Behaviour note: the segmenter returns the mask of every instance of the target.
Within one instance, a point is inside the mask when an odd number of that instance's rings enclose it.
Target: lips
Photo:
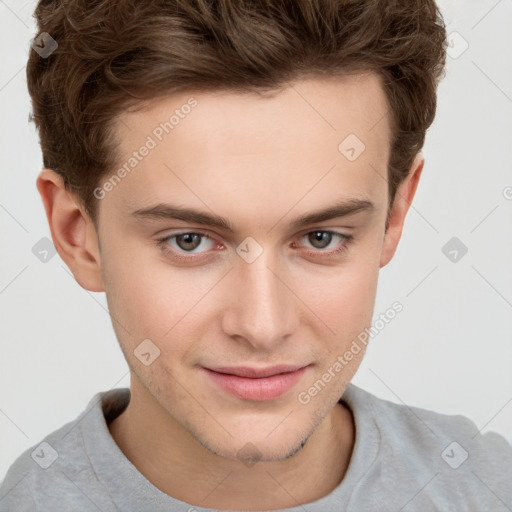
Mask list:
[[[276,365],[271,367],[262,368],[240,367],[214,367],[202,368],[203,371],[216,386],[222,390],[242,400],[267,401],[277,398],[293,388],[299,381],[305,372],[308,366],[300,365]]]
[[[249,378],[261,378],[273,376],[284,373],[290,373],[296,371],[305,366],[305,365],[277,365],[265,368],[235,367],[208,367],[207,369],[223,374]]]

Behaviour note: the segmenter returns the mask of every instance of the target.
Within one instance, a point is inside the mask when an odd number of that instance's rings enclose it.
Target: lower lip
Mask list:
[[[287,373],[283,373],[272,376],[261,378],[249,378],[220,373],[204,368],[203,369],[206,373],[219,387],[240,399],[258,401],[268,401],[279,397],[294,387],[299,381],[308,367],[304,367],[296,371]]]

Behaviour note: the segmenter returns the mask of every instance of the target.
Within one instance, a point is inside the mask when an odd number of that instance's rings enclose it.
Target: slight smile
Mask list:
[[[219,367],[201,368],[217,386],[234,396],[243,400],[266,401],[274,399],[282,395],[294,387],[299,381],[304,374],[309,365],[280,365],[266,368],[234,367]]]

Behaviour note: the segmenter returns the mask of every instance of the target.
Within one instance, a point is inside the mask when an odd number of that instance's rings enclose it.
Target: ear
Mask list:
[[[66,189],[62,177],[54,171],[49,169],[43,169],[37,179],[36,184],[44,205],[54,245],[59,254],[70,269],[79,285],[90,291],[104,291],[104,286],[101,275],[100,256],[98,238],[94,224],[74,195]]]
[[[419,154],[414,161],[406,178],[400,185],[397,190],[390,214],[388,227],[384,236],[383,248],[381,254],[380,267],[386,266],[392,258],[397,248],[401,235],[406,215],[413,200],[424,164],[424,158]]]

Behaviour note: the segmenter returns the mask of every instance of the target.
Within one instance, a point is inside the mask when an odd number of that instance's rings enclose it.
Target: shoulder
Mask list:
[[[361,400],[366,400],[375,418],[379,429],[386,439],[395,440],[401,440],[403,446],[413,444],[418,451],[430,450],[433,445],[437,447],[442,446],[446,442],[460,444],[460,450],[455,446],[445,446],[448,450],[444,457],[449,458],[453,449],[457,457],[457,461],[452,461],[452,466],[464,456],[462,448],[468,452],[468,459],[470,455],[481,460],[496,461],[496,458],[504,463],[505,467],[512,468],[512,444],[501,435],[495,432],[489,432],[482,434],[474,422],[469,418],[460,414],[449,415],[422,408],[389,401],[378,397],[357,387],[356,391]]]
[[[103,408],[107,392],[99,392],[92,398],[84,411],[76,418],[48,435],[42,440],[24,451],[9,468],[0,488],[0,512],[15,511],[22,512],[48,510],[71,511],[83,504],[85,510],[92,506],[87,490],[92,489],[95,496],[100,485],[90,462],[84,440],[84,429],[90,430],[97,426],[99,433],[105,420]],[[117,389],[114,394],[119,400],[126,394],[126,389]],[[106,501],[96,505],[106,512],[112,509]],[[97,499],[102,502],[102,496]]]
[[[65,510],[62,498],[74,495],[73,482],[77,473],[88,470],[83,455],[83,444],[76,419],[48,435],[42,440],[24,451],[9,468],[0,488],[0,512],[5,512],[13,510],[22,511],[51,510]]]
[[[403,486],[404,495],[411,494],[411,489],[417,489],[418,495],[414,500],[425,500],[425,506],[446,506],[450,503],[468,503],[474,506],[489,506],[488,510],[501,510],[500,506],[512,507],[512,446],[506,438],[495,432],[482,433],[471,419],[461,415],[450,415],[382,399],[351,384],[343,396],[353,411],[357,422],[365,421],[371,424],[378,441],[378,451],[373,468],[375,478],[392,486],[396,493]]]

